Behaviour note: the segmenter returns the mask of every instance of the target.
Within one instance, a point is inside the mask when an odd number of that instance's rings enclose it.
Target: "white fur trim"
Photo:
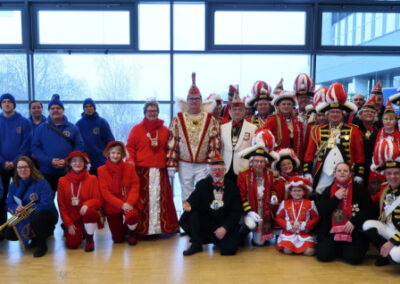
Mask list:
[[[398,104],[400,99],[400,93],[396,93],[396,94],[391,95],[389,98],[390,101],[396,104]]]
[[[209,113],[212,113],[215,107],[216,107],[216,103],[215,100],[211,100],[207,101],[204,101],[201,106],[201,111]],[[177,103],[179,111],[183,112],[187,112],[188,110],[188,108],[187,101],[182,99],[177,99]]]

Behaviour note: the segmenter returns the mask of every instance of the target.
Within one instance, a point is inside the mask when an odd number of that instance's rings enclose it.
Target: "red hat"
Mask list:
[[[125,158],[127,155],[127,151],[124,143],[123,143],[119,141],[110,141],[107,145],[103,152],[103,155],[108,158],[108,153],[112,147],[116,146],[120,146],[122,153],[122,158]]]
[[[296,94],[296,96],[304,95],[313,96],[314,94],[314,84],[310,76],[305,73],[300,73],[296,78],[294,84],[294,91]]]
[[[225,163],[222,157],[218,152],[217,154],[215,154],[213,158],[210,160],[209,164],[212,165],[225,165]]]
[[[223,100],[221,96],[217,94],[213,93],[209,95],[206,99],[206,101],[210,101],[213,100],[217,102],[218,101],[222,104],[223,104]]]
[[[391,102],[390,99],[387,99],[386,105],[383,115],[387,114],[391,114],[390,113],[395,115],[395,112]]]
[[[347,112],[353,112],[357,111],[357,107],[354,103],[347,101],[347,93],[342,84],[340,83],[334,83],[329,87],[325,97],[326,101],[325,103],[320,103],[316,108],[317,112],[325,112],[331,109],[340,109]]]
[[[192,74],[192,85],[189,90],[188,95],[189,96],[200,96],[201,98],[201,94],[200,91],[196,85],[196,74],[194,71]]]
[[[312,190],[311,182],[307,179],[301,176],[294,176],[292,177],[291,177],[285,186],[285,189],[288,191],[292,190],[294,188],[302,188],[307,194],[307,192],[311,194]]]
[[[228,94],[229,96],[233,96],[235,93],[239,93],[239,85],[229,85],[229,89]]]
[[[244,109],[244,103],[240,98],[238,94],[239,93],[235,93],[232,100],[231,108],[238,107],[243,107]]]
[[[274,89],[273,92],[274,95],[280,93],[282,90],[283,92],[284,87],[283,89],[283,79],[282,77]]]
[[[382,95],[383,95],[382,90],[381,81],[379,80],[373,89],[371,93],[371,94]]]
[[[289,148],[282,148],[276,151],[279,157],[279,160],[274,161],[271,165],[271,168],[277,172],[281,171],[279,169],[280,162],[285,159],[289,159],[291,160],[293,164],[293,168],[295,169],[300,167],[300,161],[297,156],[293,149]]]
[[[329,89],[323,86],[319,88],[315,91],[315,93],[313,97],[312,103],[315,108],[319,103],[326,102],[326,95],[328,90]]]
[[[294,93],[289,91],[281,91],[281,92],[275,95],[274,96],[273,101],[272,99],[272,104],[275,104],[273,105],[278,106],[282,100],[290,100],[293,102],[293,106],[297,105],[297,101]]]
[[[67,164],[69,164],[73,157],[78,157],[76,156],[82,157],[85,163],[85,164],[89,164],[90,162],[90,160],[87,154],[80,151],[74,151],[70,153],[69,154],[65,160]]]
[[[255,145],[248,148],[247,148],[241,152],[241,158],[249,160],[256,156],[261,156],[267,159],[268,159],[269,162],[272,162],[278,158],[278,157],[275,151],[269,151],[266,147]]]
[[[371,98],[364,104],[360,110],[361,111],[367,109],[373,110],[376,111],[375,109],[376,95],[377,94],[373,94]]]
[[[256,81],[253,86],[251,91],[252,93],[252,97],[248,102],[250,106],[254,106],[255,103],[263,99],[268,101],[272,101],[271,90],[271,88],[266,82],[262,81],[258,80],[260,81]]]
[[[275,138],[271,131],[267,129],[258,129],[255,136],[254,143],[255,145],[264,147],[269,151],[271,151],[276,147]]]
[[[400,105],[400,87],[397,91],[397,93],[390,96],[389,99],[392,103],[399,105]]]
[[[393,142],[391,138],[384,138],[377,142],[374,149],[373,158],[373,163],[371,166],[371,170],[376,171],[382,171],[388,168],[400,168],[400,150],[398,144]]]

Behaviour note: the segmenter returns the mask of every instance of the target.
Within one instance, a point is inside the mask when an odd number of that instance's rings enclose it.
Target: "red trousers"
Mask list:
[[[116,243],[120,243],[124,241],[125,235],[127,232],[127,227],[126,225],[134,225],[138,223],[138,212],[136,208],[132,208],[134,209],[126,213],[121,212],[117,214],[107,215],[107,219],[112,236],[113,242]],[[125,224],[123,222],[123,215],[125,218]]]
[[[89,207],[84,215],[73,224],[76,226],[75,235],[73,235],[69,234],[67,229],[66,236],[66,246],[71,249],[75,249],[79,247],[82,241],[86,234],[84,226],[85,223],[97,223],[99,219],[99,215],[96,209],[91,208]]]

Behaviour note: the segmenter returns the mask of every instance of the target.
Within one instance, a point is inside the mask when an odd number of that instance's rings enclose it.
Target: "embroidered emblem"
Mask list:
[[[93,134],[98,135],[100,132],[99,128],[97,127],[93,129]]]
[[[62,132],[66,137],[70,137],[71,134],[70,133],[68,130],[66,130]]]
[[[19,125],[16,129],[16,133],[21,134],[22,132],[22,127],[20,126]]]

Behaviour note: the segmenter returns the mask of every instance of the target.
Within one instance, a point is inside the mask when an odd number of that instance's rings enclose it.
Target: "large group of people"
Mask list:
[[[97,112],[94,99],[84,99],[82,118],[74,125],[68,121],[59,95],[55,94],[48,105],[49,116],[45,119],[41,102],[33,101],[29,104],[30,116],[28,120],[15,111],[16,99],[10,94],[1,95],[0,136],[1,195],[0,212],[0,237],[12,240],[20,239],[19,230],[27,230],[27,246],[36,248],[33,256],[40,257],[47,253],[46,239],[53,233],[60,214],[67,249],[76,249],[85,241],[84,251],[89,252],[95,249],[93,234],[107,222],[114,243],[126,242],[135,246],[139,237],[162,234],[177,234],[182,229],[190,238],[190,245],[182,254],[187,257],[202,251],[202,244],[213,243],[220,249],[221,255],[235,255],[240,245],[266,246],[274,240],[280,253],[313,256],[324,262],[340,257],[352,265],[362,263],[370,243],[377,247],[380,255],[375,264],[400,263],[400,137],[396,113],[391,105],[400,103],[400,93],[391,96],[384,107],[381,82],[377,83],[367,100],[359,93],[350,102],[343,84],[337,83],[315,90],[313,80],[304,72],[297,76],[292,90],[284,90],[282,79],[274,89],[265,81],[257,80],[251,90],[251,96],[240,98],[238,85],[230,85],[226,105],[219,94],[211,94],[204,102],[194,72],[186,100],[177,100],[180,110],[168,129],[159,118],[159,105],[154,99],[144,103],[144,119],[132,128],[126,144],[115,140],[109,125]],[[176,173],[180,182],[183,213],[178,221],[172,189]],[[8,211],[17,222],[7,218]],[[55,206],[55,195],[59,210]]]

